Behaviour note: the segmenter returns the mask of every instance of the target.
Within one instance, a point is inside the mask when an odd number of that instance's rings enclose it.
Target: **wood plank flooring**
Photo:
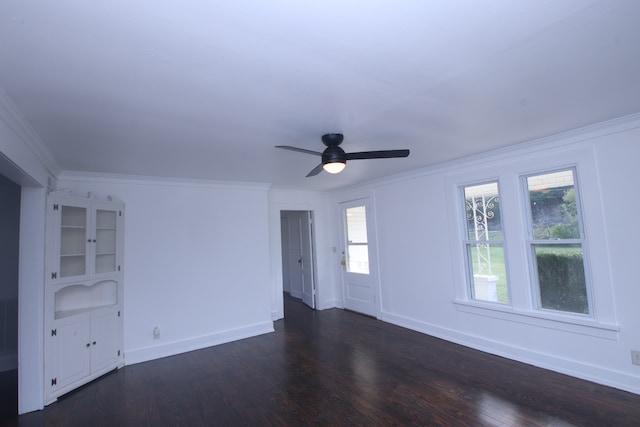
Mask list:
[[[640,426],[640,396],[562,375],[470,349],[343,310],[312,311],[297,300],[285,297],[286,319],[275,322],[276,332],[184,354],[129,366],[108,375],[68,395],[41,411],[4,420],[9,425],[32,426],[508,426]]]

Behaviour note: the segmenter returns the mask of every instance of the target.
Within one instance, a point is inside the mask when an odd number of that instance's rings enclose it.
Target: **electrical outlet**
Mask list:
[[[631,350],[631,358],[632,364],[636,365],[640,365],[640,351],[635,350]]]
[[[158,327],[155,327],[153,330],[153,339],[159,339],[160,337],[160,331]]]

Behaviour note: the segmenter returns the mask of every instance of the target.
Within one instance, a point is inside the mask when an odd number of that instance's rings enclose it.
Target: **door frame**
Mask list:
[[[295,209],[279,209],[280,217],[282,223],[283,214],[289,212],[306,215],[309,222],[309,227],[300,227],[300,233],[301,247],[304,240],[305,234],[308,239],[310,246],[309,262],[311,269],[311,293],[308,298],[305,298],[305,290],[304,277],[301,292],[301,298],[307,305],[313,309],[317,309],[317,277],[316,273],[317,269],[315,231],[315,216],[313,210]],[[285,270],[290,271],[288,260],[284,257],[288,244],[289,243],[284,241],[285,233],[281,226],[280,233],[281,254],[283,254],[281,262],[283,275],[282,280],[284,289],[284,283],[287,279],[285,276]]]

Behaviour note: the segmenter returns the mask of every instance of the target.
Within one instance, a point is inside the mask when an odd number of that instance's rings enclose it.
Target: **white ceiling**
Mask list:
[[[640,111],[640,0],[583,0],[279,1],[3,0],[0,4],[0,87],[12,100],[65,170],[235,181],[269,182],[278,187],[323,190],[341,187],[568,130]],[[342,174],[304,177],[320,160],[312,155],[275,149],[274,145],[289,145],[322,152],[321,134],[331,132],[345,133],[344,151],[410,148],[409,159],[352,160]]]

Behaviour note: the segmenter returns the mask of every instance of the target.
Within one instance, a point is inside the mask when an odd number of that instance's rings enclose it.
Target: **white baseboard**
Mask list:
[[[273,332],[274,330],[272,321],[256,324],[186,339],[125,351],[125,364],[130,365],[200,349],[255,336]]]
[[[330,299],[332,300],[319,301],[317,305],[317,309],[320,310],[330,309],[335,308],[342,308],[339,300],[335,299]]]
[[[381,312],[380,320],[471,348],[513,360],[585,380],[637,394],[640,394],[640,376],[631,376],[627,373],[621,372],[560,357],[545,353],[536,352],[526,348],[518,347],[472,335],[460,333],[460,332],[397,315]]]

